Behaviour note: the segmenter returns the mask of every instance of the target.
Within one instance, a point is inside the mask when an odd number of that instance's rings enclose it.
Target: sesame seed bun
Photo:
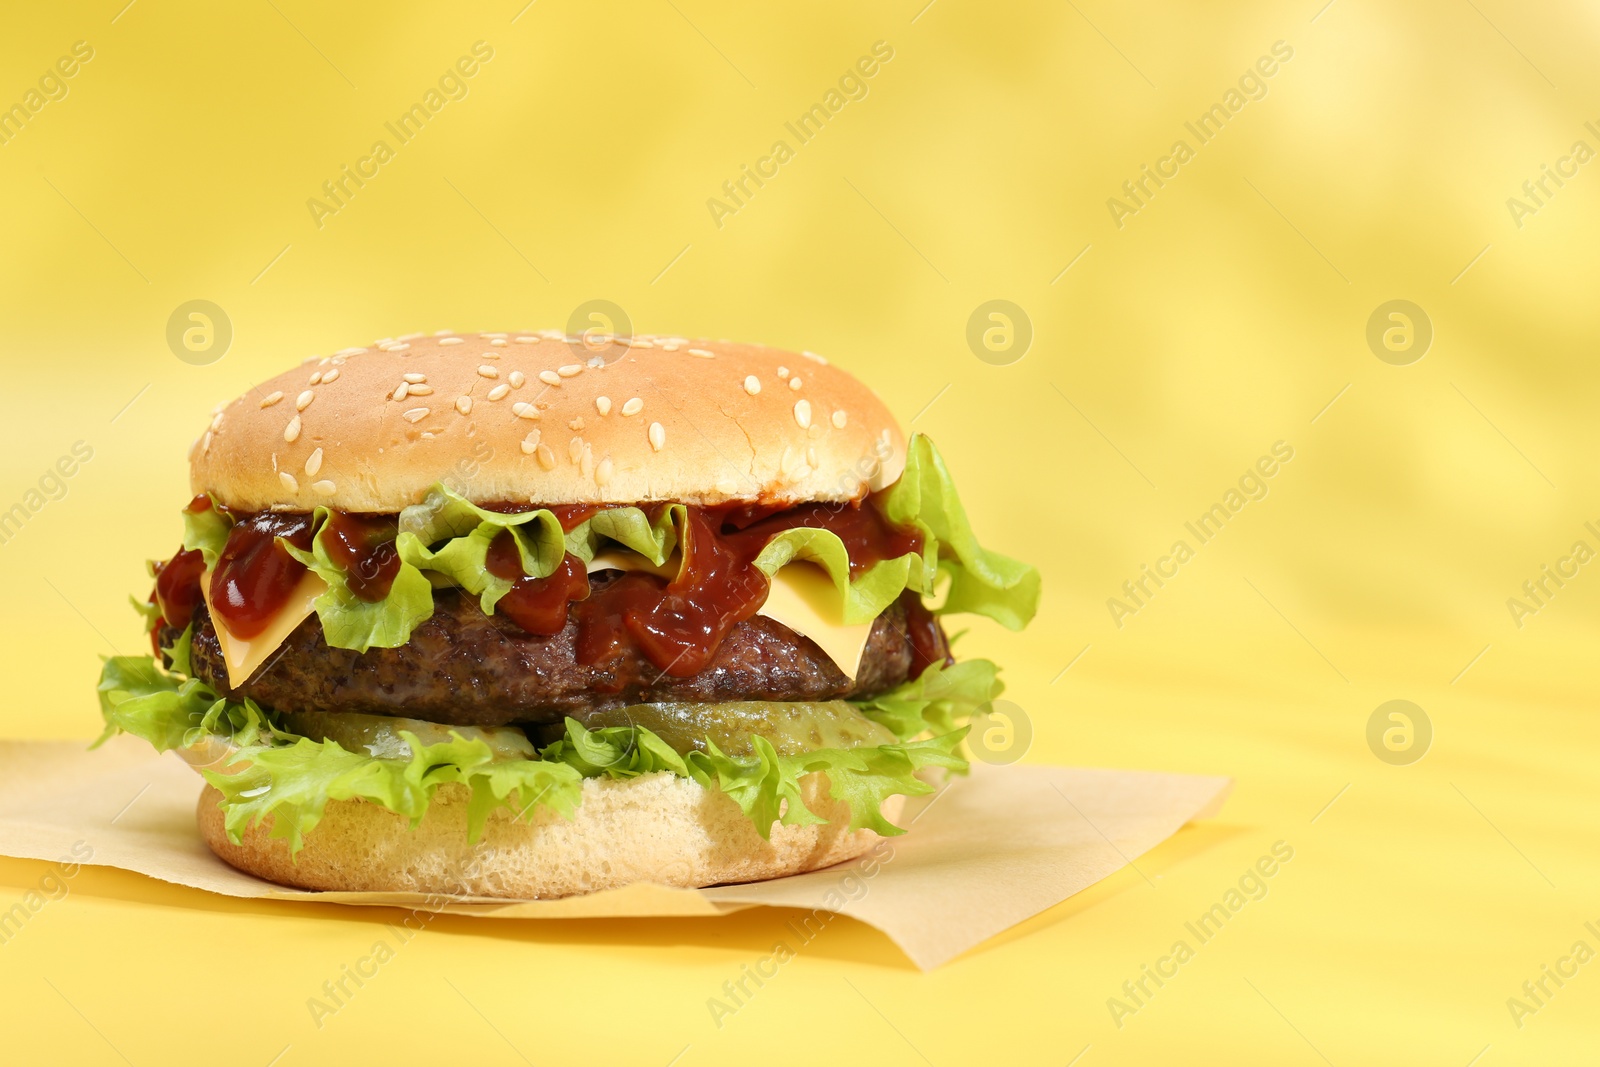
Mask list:
[[[401,892],[524,899],[555,898],[615,888],[640,881],[684,888],[757,881],[823,868],[860,856],[879,839],[871,830],[849,831],[847,806],[830,798],[824,773],[801,779],[806,806],[830,819],[826,824],[772,827],[770,839],[762,839],[745,813],[727,795],[665,771],[628,779],[588,779],[583,784],[582,801],[571,821],[543,807],[522,821],[509,806],[492,811],[481,843],[469,845],[465,829],[469,790],[455,783],[442,786],[416,830],[406,818],[363,800],[333,800],[296,857],[284,839],[270,837],[271,820],[243,831],[239,845],[227,838],[218,790],[207,784],[198,804],[198,824],[208,846],[229,865],[276,883],[314,890]],[[882,805],[886,818],[898,818],[905,798],[894,795]]]
[[[237,510],[307,510],[320,505],[351,512],[392,513],[419,501],[440,480],[477,503],[627,503],[664,500],[706,505],[734,501],[774,504],[851,500],[895,480],[904,466],[904,438],[892,414],[868,388],[818,356],[752,345],[646,336],[587,342],[545,330],[535,334],[445,334],[404,337],[305,361],[218,410],[190,453],[192,487]]]

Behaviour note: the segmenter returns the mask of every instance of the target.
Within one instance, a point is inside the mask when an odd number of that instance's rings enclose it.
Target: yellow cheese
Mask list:
[[[207,569],[201,579],[201,589],[211,616],[228,672],[230,686],[237,687],[245,683],[313,610],[313,601],[328,589],[327,584],[314,573],[307,571],[286,601],[284,607],[270,621],[261,633],[247,640],[234,636],[212,607],[210,596],[211,570]]]
[[[848,625],[842,621],[842,607],[837,590],[823,568],[804,561],[783,566],[773,577],[767,599],[758,612],[811,639],[853,681],[858,673],[861,657],[872,628],[872,622]],[[588,566],[589,572],[610,569],[626,571],[645,570],[670,578],[679,570],[676,556],[660,568],[638,553],[624,550],[610,550],[598,554]]]
[[[810,638],[835,662],[849,679],[855,680],[873,623],[847,624],[842,621],[843,606],[836,588],[824,569],[814,564],[802,561],[784,565],[773,577],[768,597],[758,613],[769,617]]]

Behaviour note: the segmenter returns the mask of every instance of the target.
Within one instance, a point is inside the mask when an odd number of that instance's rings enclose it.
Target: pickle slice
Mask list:
[[[780,755],[794,755],[823,748],[850,748],[893,743],[896,739],[888,729],[864,717],[846,701],[814,702],[741,701],[720,703],[676,702],[632,705],[620,708],[588,712],[573,716],[587,728],[636,725],[650,730],[680,754],[705,749],[708,740],[730,756],[753,755],[752,736],[759,735],[769,740]],[[544,727],[547,742],[562,736],[562,726]]]
[[[349,752],[362,752],[379,759],[411,760],[413,753],[410,745],[399,733],[403,730],[414,733],[425,746],[451,741],[454,733],[466,740],[482,740],[488,745],[496,760],[533,758],[536,750],[522,729],[514,727],[454,726],[407,718],[351,713],[319,712],[299,712],[282,715],[285,728],[317,741],[332,740]]]

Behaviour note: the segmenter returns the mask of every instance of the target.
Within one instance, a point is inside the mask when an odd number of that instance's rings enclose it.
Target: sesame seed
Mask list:
[[[455,407],[461,415],[466,415],[470,413],[472,405],[472,400],[470,396],[462,395],[457,398],[455,402]]]
[[[431,395],[434,391],[432,387],[426,384],[419,384],[415,385],[406,385],[409,395],[416,396]]]
[[[664,428],[660,422],[654,422],[650,424],[648,431],[648,438],[653,450],[658,452],[663,449],[665,440],[665,433]]]
[[[580,416],[569,421],[569,428],[575,431],[583,429],[585,424],[583,418]]]
[[[409,350],[410,346],[409,343],[396,343],[385,346],[380,346],[385,352],[399,352]]]
[[[536,336],[519,336],[514,338],[515,343],[520,344],[536,344],[542,339]]]
[[[688,348],[688,354],[701,358],[711,359],[716,357],[711,351],[699,348]],[[677,346],[673,345],[667,350],[675,350]]]
[[[307,389],[299,394],[296,401],[296,407],[298,411],[303,411],[313,400],[315,395],[313,390]]]
[[[494,351],[486,351],[481,354],[481,358],[488,359],[501,359],[501,354]]]
[[[755,375],[750,375],[745,378],[743,385],[744,389],[748,394],[753,396],[759,394],[761,387],[759,379]]]
[[[556,372],[548,370],[540,371],[538,376],[540,380],[551,386],[558,386],[562,384],[562,379]]]
[[[537,446],[536,453],[539,464],[545,470],[553,470],[556,465],[556,458],[554,452],[545,444],[541,444]]]
[[[611,479],[613,470],[613,465],[612,460],[608,457],[604,457],[596,467],[594,471],[594,479],[597,485],[603,486],[609,483]]]
[[[317,386],[322,380],[322,371],[314,371],[310,376],[308,383],[311,386]]]
[[[208,454],[213,440],[213,433],[208,430],[203,437],[201,447],[202,454]]]
[[[794,406],[794,416],[797,423],[803,430],[811,426],[811,406],[809,401],[801,398]]]
[[[577,376],[584,368],[582,364],[572,364],[563,366],[557,369],[559,376],[563,378]]]
[[[464,339],[459,337],[443,337],[438,342],[441,346],[456,345],[464,343]]]
[[[321,383],[325,385],[333,382],[338,379],[341,373],[337,366],[323,373]]]
[[[803,351],[801,356],[821,365],[827,365],[828,361],[818,354],[808,351]]]
[[[275,391],[261,400],[260,407],[264,409],[273,405],[282,400],[284,394],[280,391]]]
[[[320,471],[324,456],[323,448],[317,447],[310,455],[307,459],[304,468],[306,476],[314,476]]]
[[[595,406],[600,415],[604,416],[608,415],[612,407],[612,403],[609,397],[601,395],[595,399]]]
[[[213,416],[208,428],[213,431],[220,429],[223,419],[223,414],[220,411]]]
[[[643,409],[644,404],[641,398],[634,397],[625,402],[621,409],[621,414],[625,417],[630,417],[639,413]]]
[[[499,372],[493,365],[480,365],[477,370],[478,374],[483,377],[493,379],[498,378]]]
[[[662,344],[660,347],[667,352],[674,352],[678,350],[679,346],[670,342]]]
[[[409,394],[410,388],[410,384],[406,382],[402,382],[394,391],[391,395],[391,399],[397,401],[403,401]]]
[[[817,454],[814,447],[808,447],[806,453],[807,463],[813,467],[817,466]]]
[[[835,427],[841,429],[845,428],[847,421],[847,414],[843,409],[832,412],[832,422]]]
[[[300,416],[297,413],[290,421],[285,428],[283,436],[285,441],[291,443],[297,440],[300,434],[302,425]]]
[[[404,381],[411,384],[420,384],[426,382],[426,374],[415,372],[407,373],[402,376]]]
[[[584,439],[580,436],[574,436],[569,443],[569,448],[568,452],[570,461],[575,464],[579,463],[584,452],[585,444]]]
[[[279,474],[280,481],[287,490],[292,493],[298,492],[299,488],[298,482],[294,476],[288,471],[280,471]]]
[[[540,417],[537,409],[533,404],[525,402],[519,402],[514,404],[512,410],[517,417],[525,419],[537,419]]]
[[[798,390],[802,388],[802,379],[798,376],[794,376],[789,381],[790,389]]]
[[[327,497],[334,495],[337,490],[336,484],[330,480],[320,480],[312,484],[311,488],[320,495]]]
[[[509,374],[508,379],[513,388],[521,388],[526,380],[523,372],[519,370],[514,370]]]
[[[486,398],[491,401],[497,401],[505,397],[509,392],[511,387],[507,384],[501,383],[490,390]]]
[[[731,495],[737,490],[737,483],[731,478],[724,477],[718,479],[714,487],[716,491],[725,495]]]
[[[528,433],[522,441],[520,446],[521,450],[524,454],[533,454],[538,449],[540,441],[541,433],[536,427]]]
[[[411,423],[415,423],[426,417],[431,413],[429,407],[418,407],[407,410],[403,413],[403,417]]]
[[[790,373],[789,369],[785,366],[779,366],[777,369],[777,374],[780,379],[786,379],[789,377]]]

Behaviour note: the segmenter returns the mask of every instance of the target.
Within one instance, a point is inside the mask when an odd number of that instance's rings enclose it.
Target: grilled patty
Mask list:
[[[914,657],[902,606],[893,605],[875,620],[854,684],[812,640],[760,614],[734,626],[703,671],[684,679],[667,676],[636,652],[626,652],[603,665],[580,665],[573,654],[578,628],[570,617],[563,632],[549,637],[528,634],[502,616],[485,616],[475,599],[451,590],[436,591],[434,614],[414,629],[406,646],[362,652],[328,647],[315,614],[300,624],[272,659],[242,686],[230,687],[216,631],[203,603],[195,610],[191,661],[195,674],[226,696],[250,698],[270,709],[395,715],[459,726],[557,722],[567,715],[646,702],[805,701],[865,697],[890,689],[911,677]],[[169,646],[180,632],[168,627],[160,637]],[[614,573],[591,576],[596,587],[613,578]]]

